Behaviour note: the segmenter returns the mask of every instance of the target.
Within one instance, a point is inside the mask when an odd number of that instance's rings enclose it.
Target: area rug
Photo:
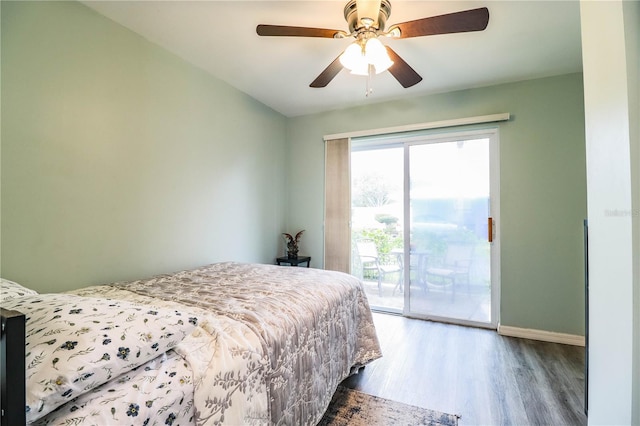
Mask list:
[[[400,425],[404,426],[429,425],[455,426],[459,423],[457,416],[406,404],[370,395],[354,390],[339,386],[326,412],[318,426],[391,426]]]

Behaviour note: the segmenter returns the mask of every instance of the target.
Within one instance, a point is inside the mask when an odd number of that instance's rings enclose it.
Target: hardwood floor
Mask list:
[[[370,364],[358,374],[344,380],[343,385],[370,394],[410,404],[461,416],[459,425],[585,425],[587,421],[583,410],[584,392],[584,348],[501,336],[494,331],[431,322],[378,313],[373,313],[384,357]]]

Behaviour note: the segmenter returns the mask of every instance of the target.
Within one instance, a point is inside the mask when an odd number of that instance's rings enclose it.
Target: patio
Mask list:
[[[454,299],[450,290],[437,288],[429,285],[427,290],[420,287],[413,288],[410,297],[411,313],[421,315],[477,322],[491,322],[491,307],[490,288],[486,285],[472,285],[468,286],[463,285],[457,290]],[[384,311],[402,313],[404,305],[404,294],[396,289],[394,294],[397,281],[390,279],[394,277],[388,277],[387,281],[382,282],[382,297],[378,293],[378,279],[364,279],[363,282],[369,303],[373,311]]]

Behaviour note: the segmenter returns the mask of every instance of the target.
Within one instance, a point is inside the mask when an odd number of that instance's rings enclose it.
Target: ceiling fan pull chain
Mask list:
[[[373,66],[372,64],[368,64],[368,69],[366,86],[366,90],[365,97],[369,97],[369,96],[372,92],[371,82],[373,71]]]

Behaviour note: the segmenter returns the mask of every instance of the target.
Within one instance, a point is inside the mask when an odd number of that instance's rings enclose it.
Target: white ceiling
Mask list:
[[[372,78],[373,94],[365,98],[366,77],[353,76],[343,69],[326,88],[314,89],[308,86],[344,49],[352,40],[287,37],[258,37],[255,30],[257,23],[317,27],[349,31],[342,12],[346,1],[142,1],[83,1],[86,5],[289,117],[400,98],[530,79],[582,71],[579,0],[563,1],[408,1],[392,0],[392,12],[386,26],[415,19],[485,6],[491,11],[487,30],[479,32],[431,36],[408,39],[383,39],[423,77],[423,81],[405,90],[387,71]]]

